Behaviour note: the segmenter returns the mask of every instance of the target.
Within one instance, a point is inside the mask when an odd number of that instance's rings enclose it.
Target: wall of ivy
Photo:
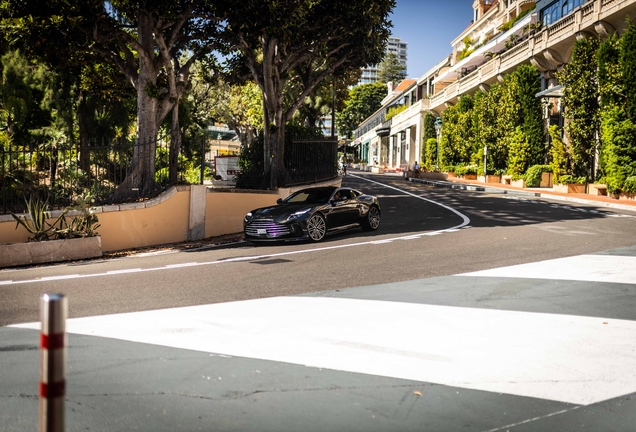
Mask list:
[[[562,131],[556,126],[550,126],[548,141],[544,124],[541,101],[534,96],[541,90],[539,73],[533,66],[523,65],[485,92],[478,92],[472,96],[462,96],[456,105],[450,107],[442,113],[443,129],[440,145],[440,164],[444,169],[464,171],[468,169],[483,173],[484,149],[487,145],[487,169],[489,174],[509,174],[515,179],[528,177],[529,171],[533,179],[542,171],[554,171],[556,182],[598,182],[607,184],[610,193],[636,193],[636,26],[631,23],[621,37],[614,35],[603,41],[593,38],[577,40],[573,48],[572,60],[557,75],[560,84],[564,86],[564,95],[561,101],[565,123]],[[421,159],[431,161],[430,155]]]
[[[514,72],[504,77],[503,82],[492,86],[487,92],[478,91],[474,96],[462,95],[457,104],[448,108],[442,113],[443,129],[443,138],[441,144],[441,164],[447,169],[462,170],[466,167],[473,167],[482,175],[484,149],[487,145],[487,169],[489,174],[501,174],[508,173],[518,178],[522,177],[530,166],[545,163],[547,151],[544,138],[541,101],[534,96],[541,90],[540,74],[533,66],[522,65]]]

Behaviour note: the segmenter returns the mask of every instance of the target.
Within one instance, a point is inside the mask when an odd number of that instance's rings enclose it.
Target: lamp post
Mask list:
[[[440,139],[440,135],[442,127],[442,121],[441,117],[438,116],[435,121],[434,125],[436,132],[437,139],[436,154],[436,171],[439,171],[439,153]]]
[[[487,182],[487,145],[485,145],[484,150],[484,177],[486,184]]]

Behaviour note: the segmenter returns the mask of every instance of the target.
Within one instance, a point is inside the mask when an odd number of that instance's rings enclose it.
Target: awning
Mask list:
[[[563,87],[562,85],[558,85],[540,92],[535,95],[536,98],[559,98],[563,96]]]

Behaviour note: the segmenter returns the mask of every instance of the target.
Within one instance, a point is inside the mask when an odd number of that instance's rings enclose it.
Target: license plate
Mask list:
[[[267,230],[265,229],[257,229],[257,234],[261,235],[265,235],[267,234]]]

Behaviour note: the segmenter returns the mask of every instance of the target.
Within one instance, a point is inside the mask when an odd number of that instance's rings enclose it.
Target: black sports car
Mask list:
[[[296,192],[284,199],[278,199],[277,205],[254,210],[248,213],[244,220],[244,232],[247,240],[256,242],[261,241],[299,240],[306,239],[317,242],[321,240],[329,233],[356,227],[361,227],[365,230],[376,230],[380,224],[380,206],[377,197],[364,194],[360,191],[348,188],[341,188],[331,186],[304,189]]]

